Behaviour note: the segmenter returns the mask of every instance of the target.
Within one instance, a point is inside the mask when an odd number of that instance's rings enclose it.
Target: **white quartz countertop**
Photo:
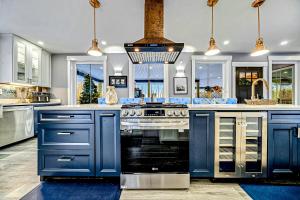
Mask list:
[[[53,100],[49,101],[51,102],[35,103],[25,103],[13,102],[15,101],[11,102],[6,101],[4,102],[0,102],[0,106],[1,105],[5,107],[12,106],[42,106],[59,105],[61,104],[61,100],[56,100],[57,99]]]
[[[275,105],[255,105],[237,104],[188,104],[189,110],[208,110],[223,111],[221,110],[228,111],[233,111],[237,110],[246,111],[259,111],[278,110],[300,110],[300,105]]]
[[[222,111],[259,111],[278,110],[300,110],[300,105],[254,105],[238,104],[234,105],[228,104],[189,104],[188,106],[189,110],[201,110]],[[82,105],[67,105],[53,106],[35,107],[35,110],[120,110],[122,105],[120,104],[113,105],[97,104],[86,104]]]
[[[52,106],[36,107],[33,109],[38,110],[120,110],[122,105],[120,104],[113,105],[97,104],[84,104],[82,105],[70,105]]]

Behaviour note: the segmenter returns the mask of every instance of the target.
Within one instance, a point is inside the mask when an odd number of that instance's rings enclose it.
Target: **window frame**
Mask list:
[[[79,64],[99,64],[103,65],[103,84],[102,91],[104,95],[105,91],[105,90],[107,86],[107,56],[94,57],[92,56],[69,56],[67,57],[68,67],[68,104],[71,105],[77,105],[76,93],[77,83],[77,72],[76,65]]]
[[[231,75],[232,77],[231,70],[232,56],[200,56],[196,55],[198,56],[192,56],[192,98],[195,98],[195,88],[196,84],[195,83],[196,63],[213,64],[222,64],[222,73],[223,91],[222,98],[228,98],[230,97],[232,93],[231,84]]]

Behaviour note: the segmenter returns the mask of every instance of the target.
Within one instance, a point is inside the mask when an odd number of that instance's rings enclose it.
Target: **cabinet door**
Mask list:
[[[41,76],[41,80],[40,85],[43,87],[51,87],[51,56],[48,52],[43,50],[42,53],[42,61]]]
[[[215,172],[215,177],[241,177],[241,164],[240,157],[241,153],[240,152],[241,148],[240,144],[241,128],[241,113],[237,112],[217,112],[215,119],[215,163],[214,168],[215,166],[214,174]]]
[[[270,124],[268,134],[268,168],[269,176],[288,175],[292,175],[296,172],[297,168],[297,150],[298,152],[297,143],[298,143],[297,138],[297,130],[298,124]]]
[[[120,176],[120,111],[95,111],[96,121],[96,176]]]
[[[214,163],[214,112],[208,112],[190,111],[190,133],[189,162],[189,166],[191,177],[213,177],[214,173],[214,167],[213,169]]]
[[[14,41],[14,68],[14,82],[19,83],[28,83],[28,54],[29,52],[28,47],[26,42],[18,38],[15,38]]]
[[[242,123],[241,146],[241,159],[242,177],[266,177],[267,173],[267,112],[242,112]]]
[[[29,65],[29,71],[28,75],[29,79],[29,83],[35,85],[39,85],[41,80],[41,54],[42,52],[40,48],[34,45],[29,45],[30,47]]]

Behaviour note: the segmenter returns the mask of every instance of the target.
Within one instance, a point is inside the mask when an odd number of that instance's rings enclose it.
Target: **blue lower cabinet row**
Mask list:
[[[119,176],[121,167],[120,162],[120,111],[39,111],[38,137],[38,175],[43,176],[97,176],[101,177],[112,176]]]

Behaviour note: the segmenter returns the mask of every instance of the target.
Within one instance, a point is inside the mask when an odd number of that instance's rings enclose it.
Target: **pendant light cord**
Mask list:
[[[93,9],[94,7],[94,38],[96,41],[96,9],[94,5]]]
[[[257,8],[258,12],[258,35],[260,39],[261,36],[260,23],[260,6],[257,7],[258,9]]]
[[[214,6],[212,6],[212,21],[211,34],[212,39],[214,36]]]

